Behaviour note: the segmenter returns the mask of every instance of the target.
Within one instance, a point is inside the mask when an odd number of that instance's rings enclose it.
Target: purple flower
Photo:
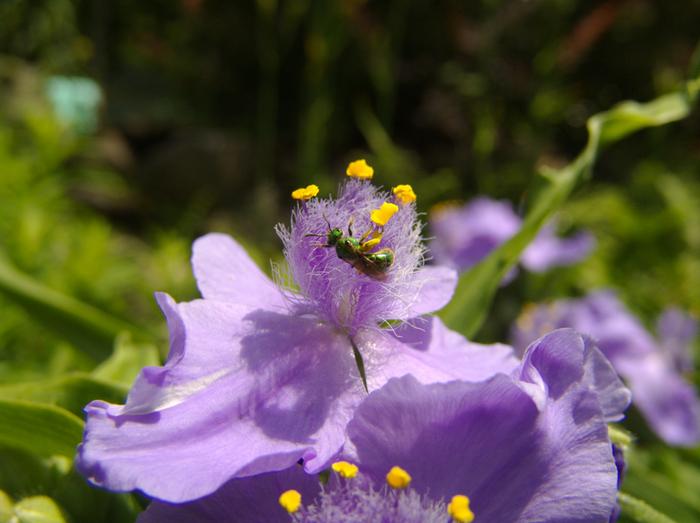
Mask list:
[[[547,335],[530,346],[520,366],[507,374],[500,374],[478,382],[457,381],[426,385],[409,376],[390,380],[384,387],[372,393],[358,408],[348,427],[349,440],[344,453],[359,465],[360,475],[350,480],[334,476],[320,494],[302,495],[302,507],[290,518],[297,523],[340,523],[360,521],[403,522],[446,522],[448,507],[455,496],[467,496],[469,508],[460,521],[469,521],[469,511],[476,521],[584,523],[608,522],[615,509],[618,473],[605,422],[620,419],[630,397],[606,358],[588,340],[568,328]],[[162,523],[176,520],[177,511],[215,510],[209,498],[180,507],[153,502],[138,523]],[[235,480],[215,495],[219,510],[231,510],[246,480]],[[394,490],[387,488],[387,472],[397,465],[411,476]],[[260,491],[255,506],[274,504],[279,494]],[[210,517],[196,520],[202,523],[221,521],[221,513],[209,512]],[[241,510],[235,521],[257,521]],[[286,521],[283,516],[268,521]]]
[[[76,460],[80,471],[96,484],[117,491],[140,490],[152,497],[178,503],[206,496],[231,479],[287,469],[302,458],[307,473],[320,472],[343,447],[346,425],[367,394],[362,384],[355,351],[362,355],[368,390],[376,390],[393,377],[411,374],[422,383],[442,382],[460,378],[482,380],[498,370],[514,368],[518,364],[509,347],[473,345],[449,330],[436,318],[419,316],[440,308],[451,298],[457,276],[450,268],[422,267],[422,251],[414,204],[403,204],[383,228],[372,227],[370,213],[392,198],[365,181],[352,180],[342,187],[339,198],[303,201],[293,213],[290,227],[279,227],[290,273],[299,290],[283,289],[264,275],[231,237],[213,233],[195,241],[192,264],[203,299],[178,304],[165,294],[156,295],[170,330],[170,352],[165,366],[143,368],[123,406],[95,400],[87,406],[86,432]],[[324,246],[331,226],[346,230],[350,224],[356,236],[368,230],[377,249],[391,249],[394,259],[384,273],[368,275],[369,269],[340,259],[335,249]],[[398,326],[380,328],[387,320],[406,320]],[[305,188],[302,197],[314,192]]]
[[[674,445],[694,445],[700,442],[700,401],[692,386],[684,380],[681,373],[692,367],[689,345],[695,333],[695,321],[674,308],[660,317],[657,333],[660,339],[655,339],[624,306],[612,292],[601,291],[579,300],[561,300],[549,305],[531,306],[521,315],[513,329],[513,345],[521,350],[531,340],[550,330],[561,327],[572,327],[593,337],[600,348],[627,382],[632,390],[634,402],[657,434],[668,443]]]
[[[437,263],[463,271],[476,264],[519,231],[523,221],[514,211],[510,203],[480,197],[463,206],[443,206],[431,214],[429,222],[434,239],[430,246],[431,252]],[[578,262],[590,253],[594,245],[594,239],[589,233],[583,232],[568,238],[559,238],[552,223],[544,227],[522,254],[521,262],[524,267],[533,272],[543,272],[555,266],[568,265]]]

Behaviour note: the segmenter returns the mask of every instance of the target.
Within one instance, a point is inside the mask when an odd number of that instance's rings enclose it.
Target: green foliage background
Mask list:
[[[137,495],[116,495],[90,488],[72,468],[72,457],[82,429],[82,405],[95,398],[121,402],[140,367],[159,363],[167,350],[166,331],[151,294],[162,289],[182,301],[197,296],[188,263],[190,243],[198,234],[215,229],[233,233],[265,268],[282,256],[271,226],[288,217],[290,190],[314,182],[326,193],[333,192],[348,161],[363,156],[376,168],[375,180],[383,185],[413,184],[423,212],[442,200],[466,200],[480,193],[512,200],[529,219],[523,233],[462,279],[458,300],[443,313],[453,327],[480,341],[507,340],[509,326],[526,303],[582,294],[600,287],[613,287],[650,329],[662,308],[674,304],[700,316],[700,119],[691,106],[698,90],[697,22],[700,10],[698,2],[602,1],[362,2],[180,0],[174,1],[7,0],[0,3],[0,521],[132,521],[147,502]],[[622,501],[624,521],[700,521],[700,449],[670,449],[659,442],[633,410],[624,426],[635,434]],[[580,264],[541,275],[525,274],[501,290],[497,284],[528,238],[555,209],[563,233],[584,227],[595,234],[598,244],[592,256]],[[104,93],[95,128],[62,119],[47,95],[47,81],[59,75],[93,78]],[[589,117],[628,99],[647,101],[669,94],[660,104],[613,110],[587,144]]]

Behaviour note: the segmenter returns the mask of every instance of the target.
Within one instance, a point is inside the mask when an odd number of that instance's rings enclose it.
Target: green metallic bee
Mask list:
[[[389,248],[383,248],[374,252],[370,252],[381,240],[381,233],[370,229],[359,239],[354,237],[351,228],[352,220],[348,227],[347,237],[340,228],[329,228],[326,238],[326,243],[320,246],[328,248],[334,248],[337,256],[360,272],[374,279],[385,280],[387,271],[394,261],[394,252]],[[312,236],[324,236],[322,235],[308,235]]]

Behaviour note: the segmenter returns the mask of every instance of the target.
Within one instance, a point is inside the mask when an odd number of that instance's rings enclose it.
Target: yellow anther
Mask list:
[[[294,513],[298,511],[301,505],[301,494],[297,491],[292,489],[286,491],[281,494],[278,500],[279,504],[290,514]]]
[[[344,461],[338,461],[331,465],[332,470],[337,473],[341,476],[349,479],[353,478],[357,475],[358,471],[358,467],[351,463]]]
[[[291,193],[292,198],[298,200],[308,200],[314,197],[318,194],[319,190],[318,186],[311,184],[304,188],[300,188],[295,190]]]
[[[372,222],[378,225],[383,227],[399,209],[398,206],[392,203],[384,202],[379,209],[376,209],[371,212],[370,218]]]
[[[391,190],[399,202],[405,205],[406,204],[416,201],[416,195],[411,186],[407,184],[403,184],[395,187]]]
[[[474,515],[469,506],[470,505],[470,501],[468,497],[464,495],[454,495],[447,508],[447,512],[453,519],[455,521],[459,523],[471,523],[474,519]]]
[[[404,489],[408,487],[412,479],[410,475],[403,469],[395,465],[386,475],[386,480],[389,486],[394,489]]]
[[[370,251],[373,248],[381,242],[382,238],[380,235],[379,237],[375,237],[364,242],[361,245],[362,250],[366,252]]]
[[[368,165],[365,159],[360,159],[350,163],[346,169],[346,173],[348,176],[360,179],[367,180],[371,179],[373,177],[374,169]]]

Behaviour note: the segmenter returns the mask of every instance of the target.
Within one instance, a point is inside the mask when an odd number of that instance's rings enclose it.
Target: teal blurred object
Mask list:
[[[85,77],[51,76],[46,82],[46,92],[58,120],[63,124],[71,128],[79,134],[86,135],[93,133],[97,129],[99,107],[103,100],[103,95],[100,86],[92,79]]]

